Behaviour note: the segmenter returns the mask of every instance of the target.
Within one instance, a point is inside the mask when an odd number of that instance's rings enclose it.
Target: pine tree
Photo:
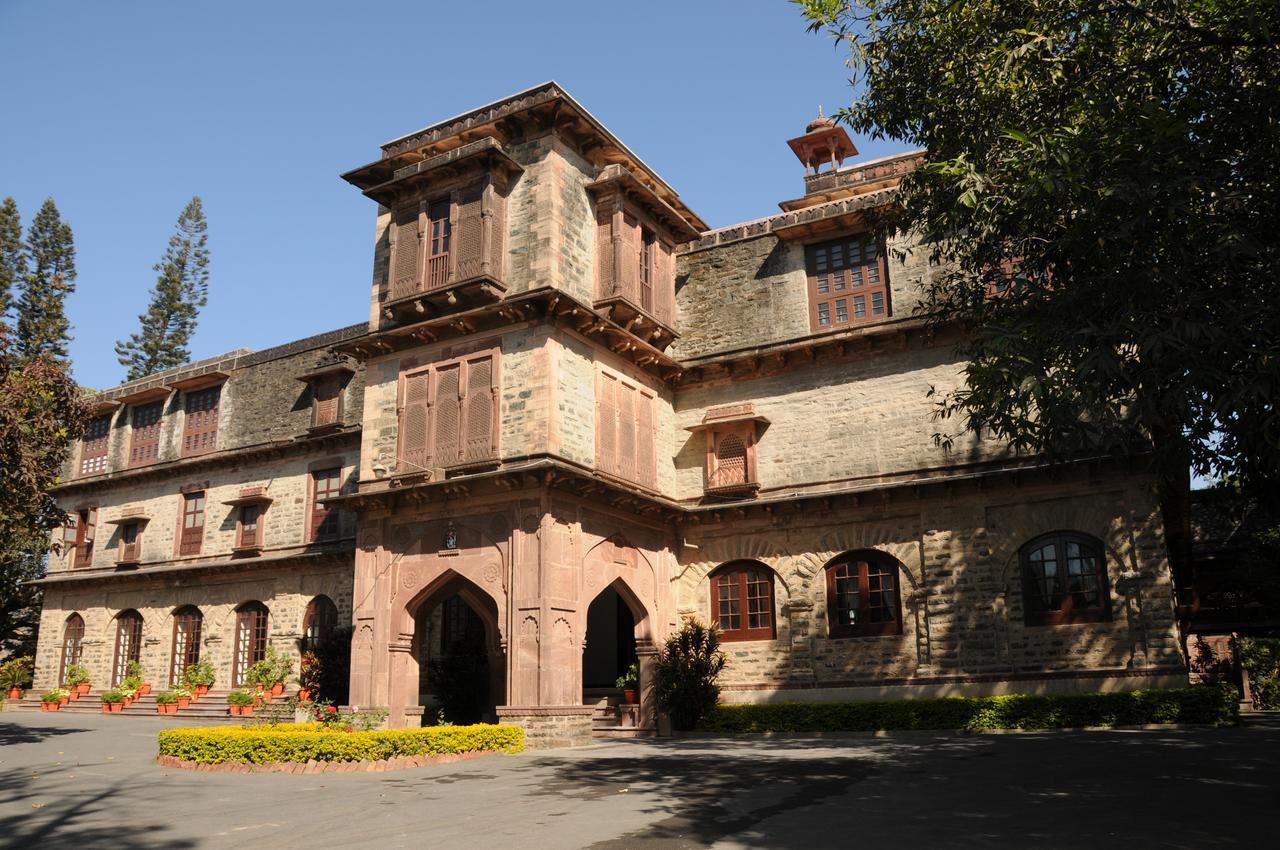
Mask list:
[[[190,357],[188,345],[196,327],[198,312],[207,302],[209,253],[207,249],[207,225],[199,196],[190,201],[180,215],[164,256],[154,268],[159,274],[147,312],[139,316],[141,330],[126,341],[118,341],[115,348],[120,364],[129,367],[127,379],[132,380],[187,362]]]
[[[15,285],[21,286],[27,274],[26,249],[22,241],[20,215],[13,197],[7,197],[0,205],[0,323],[7,323],[7,316],[11,307]]]
[[[62,221],[53,199],[48,197],[34,218],[28,231],[27,248],[30,259],[30,269],[25,277],[17,311],[17,344],[20,357],[27,361],[46,355],[66,360],[70,326],[65,316],[64,299],[75,290],[75,252],[72,231],[69,225]]]

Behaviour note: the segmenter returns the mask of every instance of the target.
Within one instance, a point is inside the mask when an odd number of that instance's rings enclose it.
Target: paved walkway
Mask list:
[[[514,848],[829,848],[862,846],[1035,848],[1264,847],[1274,844],[1274,813],[1280,782],[1280,728],[981,736],[904,734],[881,738],[694,740],[610,743],[575,750],[492,757],[395,773],[309,776],[201,774],[155,766],[155,733],[170,721],[87,716],[0,713],[0,848],[308,848],[351,847]]]

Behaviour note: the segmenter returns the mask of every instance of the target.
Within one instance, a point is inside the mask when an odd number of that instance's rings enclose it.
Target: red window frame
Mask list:
[[[181,508],[179,522],[179,556],[199,556],[202,546],[206,509],[205,491],[198,490],[182,494]]]
[[[129,466],[134,467],[150,464],[157,461],[160,434],[163,421],[163,410],[165,402],[162,400],[135,406],[131,409],[131,428]]]
[[[173,639],[171,653],[170,685],[181,684],[183,674],[187,667],[198,662],[200,657],[200,646],[202,635],[202,613],[199,608],[187,605],[174,611]]]
[[[397,473],[410,475],[435,467],[450,467],[489,463],[497,458],[499,413],[500,359],[497,349],[487,348],[482,350],[404,371],[401,376],[399,394]]]
[[[75,531],[72,568],[86,568],[92,566],[97,511],[96,507],[80,508],[76,513],[71,515],[74,519]]]
[[[808,279],[811,331],[828,331],[858,323],[882,320],[891,316],[891,308],[884,246],[861,234],[806,246],[806,267]]]
[[[131,522],[120,525],[120,534],[118,558],[117,563],[135,563],[140,560],[142,527],[140,522]]]
[[[239,687],[245,684],[244,678],[250,666],[265,657],[267,642],[269,610],[261,602],[253,601],[242,604],[236,610],[236,626],[232,676],[232,687]]]
[[[718,568],[709,577],[711,592],[711,621],[720,629],[722,641],[772,640],[776,634],[776,625],[773,570],[756,562],[732,562]]]
[[[266,504],[258,501],[240,505],[238,512],[237,521],[237,538],[236,549],[261,549],[263,544],[262,534],[263,530],[262,522],[266,509]]]
[[[427,213],[425,289],[430,290],[445,285],[449,278],[449,258],[451,237],[451,202],[447,199],[434,202],[428,208]]]
[[[309,540],[313,542],[324,542],[339,539],[341,532],[341,509],[327,508],[322,503],[324,499],[335,497],[340,494],[342,483],[342,466],[334,466],[312,470],[310,474],[311,484],[311,513],[309,527]]]
[[[637,382],[607,371],[598,371],[596,388],[596,467],[602,471],[651,488],[656,487],[656,395]]]
[[[80,466],[80,475],[85,476],[107,472],[107,460],[110,438],[110,432],[113,415],[109,413],[96,416],[89,420],[81,443]]]
[[[116,618],[116,639],[114,655],[112,687],[119,685],[127,675],[127,669],[129,661],[140,661],[143,632],[143,619],[140,613],[132,609],[119,613]]]
[[[207,453],[217,449],[218,423],[222,385],[187,391],[184,400],[184,414],[183,437],[181,455],[185,457]]]
[[[839,556],[826,566],[827,609],[829,636],[833,638],[898,635],[902,633],[902,621],[898,563],[888,556],[872,552],[856,552]]]
[[[300,642],[300,648],[302,652],[310,651],[337,629],[338,611],[335,603],[327,595],[320,595],[310,601],[304,615],[303,626],[303,636]]]
[[[1057,531],[1042,535],[1029,541],[1019,549],[1019,558],[1023,581],[1024,621],[1027,626],[1056,625],[1109,621],[1111,617],[1111,603],[1105,553],[1102,543],[1094,537],[1075,531]]]
[[[324,375],[314,380],[312,387],[312,427],[316,428],[339,423],[342,397],[345,388],[343,376],[339,375]]]
[[[80,662],[83,652],[83,642],[85,630],[85,624],[83,618],[77,613],[71,613],[64,623],[59,681],[60,686],[65,684],[67,668],[72,664]]]

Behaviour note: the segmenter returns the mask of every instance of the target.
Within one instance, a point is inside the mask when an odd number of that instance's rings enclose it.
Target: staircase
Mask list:
[[[636,728],[639,721],[639,706],[623,704],[621,689],[603,688],[601,689],[584,689],[584,704],[593,707],[592,722],[592,738],[604,739],[649,737],[655,735],[654,730]]]
[[[134,717],[149,716],[170,718],[186,724],[200,725],[214,723],[242,723],[251,721],[253,717],[229,716],[226,698],[229,690],[210,690],[205,696],[172,714],[158,714],[156,710],[155,691],[138,698],[119,712],[109,716],[124,717]],[[103,689],[93,689],[89,693],[72,700],[58,709],[59,713],[84,714],[103,714],[100,697]],[[41,711],[39,691],[27,691],[22,700],[8,704],[9,710],[24,711]],[[284,694],[273,699],[277,705],[296,693],[296,688],[287,688]]]

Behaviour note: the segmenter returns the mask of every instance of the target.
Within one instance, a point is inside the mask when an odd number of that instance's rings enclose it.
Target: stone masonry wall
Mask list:
[[[45,590],[34,686],[38,690],[55,686],[60,676],[63,627],[70,614],[77,613],[85,620],[82,662],[88,667],[95,689],[110,686],[116,641],[116,617],[122,610],[135,609],[143,616],[143,639],[140,660],[152,685],[158,688],[169,685],[173,642],[173,612],[181,606],[194,605],[202,612],[201,658],[214,662],[217,673],[216,689],[230,688],[232,660],[235,644],[235,608],[248,601],[261,601],[268,609],[268,640],[278,651],[297,658],[303,618],[308,603],[318,595],[328,595],[338,607],[339,623],[351,622],[352,565],[349,561],[299,569],[296,564],[229,575],[190,577],[180,582],[119,576],[109,583],[82,587],[48,586]]]
[[[686,527],[685,540],[698,548],[686,550],[678,581],[680,612],[707,620],[711,614],[709,573],[722,564],[739,559],[756,560],[775,572],[776,639],[727,642],[724,647],[730,660],[723,679],[730,701],[789,698],[799,691],[818,689],[838,697],[840,689],[902,685],[950,685],[952,693],[973,692],[978,681],[1108,671],[1121,677],[1136,672],[1170,676],[1182,662],[1170,598],[1171,580],[1162,540],[1162,525],[1149,479],[1114,476],[1020,487],[998,486],[895,503],[882,501],[849,511],[794,514],[769,522],[727,522]],[[1099,538],[1105,546],[1111,598],[1110,622],[1049,626],[1025,625],[1018,548],[1034,537],[1053,530],[1077,530]],[[887,553],[898,561],[903,630],[901,636],[828,638],[825,565],[840,553],[866,549]]]

